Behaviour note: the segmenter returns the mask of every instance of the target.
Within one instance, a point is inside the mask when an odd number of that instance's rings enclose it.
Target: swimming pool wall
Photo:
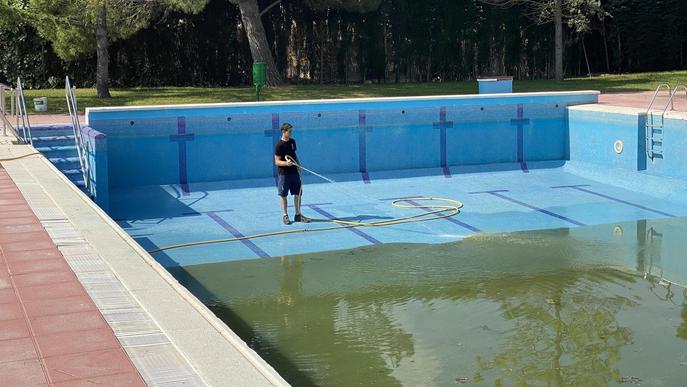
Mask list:
[[[367,172],[377,171],[434,168],[440,173],[449,173],[447,166],[501,163],[520,163],[523,169],[528,161],[564,160],[569,158],[567,106],[597,103],[598,91],[575,92],[363,99],[148,107],[87,109],[87,124],[107,136],[108,179],[110,188],[179,183],[183,188],[194,182],[264,178],[274,176],[273,149],[280,136],[280,127],[283,122],[293,123],[301,161],[310,168],[326,174],[355,173],[368,183]]]
[[[646,111],[642,109],[594,105],[569,107],[570,155],[570,160],[629,171],[638,171],[653,176],[683,179],[687,176],[687,114],[678,112],[667,112],[662,126],[647,130],[646,126],[647,116]],[[614,148],[615,141],[621,141],[623,145],[622,152],[617,152]],[[647,146],[652,146],[655,153],[654,158],[647,154]],[[654,122],[660,123],[660,112],[654,112]],[[653,141],[647,141],[647,136],[653,130]]]

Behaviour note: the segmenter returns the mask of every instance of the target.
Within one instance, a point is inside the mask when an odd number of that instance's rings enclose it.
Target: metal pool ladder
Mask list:
[[[87,146],[88,148],[88,142],[84,141],[82,130],[78,115],[78,107],[75,92],[76,87],[72,87],[68,75],[65,80],[65,94],[67,102],[67,105],[72,123],[76,149],[77,149],[78,157],[84,181],[85,189],[88,194],[92,195],[91,183],[89,178],[90,174],[89,167]]]
[[[687,99],[687,86],[678,82],[674,88],[671,88],[670,84],[666,83],[658,85],[654,93],[646,112],[645,130],[646,132],[646,154],[652,161],[656,158],[662,158],[663,154],[663,132],[666,112],[674,110],[674,99],[679,90],[684,90],[686,99]],[[664,88],[667,92],[668,99],[662,110],[652,110],[659,94]],[[661,112],[659,117],[657,111]]]
[[[5,134],[8,127],[10,130],[20,143],[27,144],[33,144],[31,132],[31,128],[25,102],[22,83],[20,78],[17,78],[17,87],[14,89],[8,86],[0,84],[0,119],[2,120],[3,134]],[[8,115],[6,107],[6,96],[8,93],[10,97],[10,111]],[[8,116],[16,116],[16,126],[10,122]]]

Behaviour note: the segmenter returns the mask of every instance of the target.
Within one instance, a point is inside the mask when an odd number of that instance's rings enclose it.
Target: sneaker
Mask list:
[[[290,225],[291,223],[290,219],[289,219],[288,215],[283,215],[283,223],[286,225]]]
[[[300,214],[296,214],[295,217],[294,221],[296,222],[309,223],[310,221],[310,219]]]

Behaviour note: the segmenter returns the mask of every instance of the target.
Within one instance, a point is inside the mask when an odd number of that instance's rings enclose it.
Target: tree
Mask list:
[[[244,29],[248,39],[252,57],[254,62],[260,61],[265,63],[267,68],[267,84],[274,86],[282,83],[282,78],[277,68],[271,51],[268,43],[261,17],[263,15],[274,7],[280,4],[282,0],[276,0],[270,4],[261,11],[257,0],[228,0],[239,7],[242,19]],[[306,0],[306,4],[313,9],[338,8],[356,12],[370,12],[377,9],[383,0]]]
[[[272,53],[270,50],[266,35],[261,19],[261,14],[257,0],[228,0],[233,4],[237,5],[240,11],[244,29],[248,39],[252,58],[254,62],[265,62],[267,69],[267,84],[272,86],[282,84],[282,77],[276,67]]]
[[[70,61],[95,51],[97,56],[96,85],[98,97],[109,98],[109,45],[118,40],[125,39],[146,26],[156,13],[166,9],[178,9],[187,12],[198,12],[204,5],[206,0],[160,0],[156,1],[138,0],[26,0],[15,1],[9,5],[15,13],[29,21],[36,29],[40,35],[52,43],[53,48],[60,58]]]
[[[509,7],[517,5],[524,5],[528,11],[528,15],[538,24],[554,23],[555,37],[555,78],[559,80],[563,79],[564,74],[563,65],[564,45],[563,47],[563,24],[564,20],[578,32],[584,31],[589,26],[591,17],[599,17],[603,14],[600,0],[483,0],[484,2],[495,5]]]

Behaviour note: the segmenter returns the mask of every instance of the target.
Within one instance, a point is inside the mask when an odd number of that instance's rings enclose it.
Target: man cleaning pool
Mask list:
[[[293,221],[307,223],[311,220],[301,214],[301,205],[302,185],[299,170],[296,164],[298,160],[296,153],[297,148],[295,140],[291,138],[293,127],[288,123],[284,123],[281,128],[281,140],[275,145],[274,160],[275,164],[278,168],[278,181],[277,186],[283,218],[283,223],[287,225],[291,224],[287,211],[288,205],[287,197],[289,192],[294,196],[295,216]],[[287,159],[288,155],[295,163]]]

